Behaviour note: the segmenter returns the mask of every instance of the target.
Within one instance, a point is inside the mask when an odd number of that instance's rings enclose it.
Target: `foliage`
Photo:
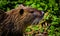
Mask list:
[[[8,11],[14,8],[15,8],[20,4],[24,4],[26,6],[32,6],[30,7],[35,8],[39,10],[43,10],[46,14],[44,16],[44,20],[46,20],[52,25],[49,27],[48,34],[49,32],[49,36],[60,36],[60,25],[59,27],[60,23],[60,14],[59,10],[58,1],[56,0],[25,0],[27,1],[21,0],[7,0],[9,1],[5,0],[0,0],[0,9],[5,10],[3,11]],[[38,27],[34,26],[34,28],[33,26],[34,30],[38,30]],[[30,32],[30,29],[27,29],[27,32]],[[47,12],[48,12],[48,13],[47,14]],[[56,32],[56,30],[57,30],[57,31]]]

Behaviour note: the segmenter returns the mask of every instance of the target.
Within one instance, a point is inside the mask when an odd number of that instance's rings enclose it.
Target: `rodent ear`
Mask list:
[[[24,12],[24,9],[20,9],[20,14],[21,16]]]

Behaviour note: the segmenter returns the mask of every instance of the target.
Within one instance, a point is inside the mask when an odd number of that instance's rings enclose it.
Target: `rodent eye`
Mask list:
[[[34,11],[29,12],[32,13],[34,13]]]
[[[24,9],[20,9],[20,14],[22,15],[24,13]]]

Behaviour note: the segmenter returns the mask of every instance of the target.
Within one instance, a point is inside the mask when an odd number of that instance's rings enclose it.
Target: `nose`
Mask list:
[[[38,11],[38,14],[37,14],[38,16],[43,16],[44,15],[44,11]],[[38,14],[39,14],[39,15]]]
[[[33,14],[35,18],[38,17],[39,18],[43,18],[44,14],[44,12],[42,11],[38,12],[34,12]]]
[[[42,19],[44,15],[44,11],[41,11],[40,19],[41,17]]]
[[[44,11],[40,11],[42,12],[42,15],[44,15]]]
[[[44,15],[44,11],[39,11],[40,16]]]
[[[40,11],[42,12],[42,15],[44,15],[44,11]]]

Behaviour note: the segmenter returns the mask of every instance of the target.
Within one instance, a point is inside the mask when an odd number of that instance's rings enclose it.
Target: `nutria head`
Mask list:
[[[16,34],[16,33],[18,34],[18,33],[22,33],[25,29],[28,26],[33,24],[37,24],[42,18],[44,13],[43,11],[39,11],[40,10],[34,9],[35,8],[25,7],[26,6],[20,5],[19,7],[16,8],[16,9],[13,9],[11,11],[8,11],[8,12],[4,12],[6,14],[3,17],[6,17],[0,22],[0,25],[2,25],[2,26],[0,26],[0,27],[2,27],[3,30],[3,32],[8,32],[8,35],[10,32],[12,32]],[[5,20],[3,21],[3,20]],[[3,13],[2,14],[3,14]],[[7,31],[6,31],[7,30]],[[9,32],[8,32],[9,31]],[[4,34],[4,33],[3,34]]]

